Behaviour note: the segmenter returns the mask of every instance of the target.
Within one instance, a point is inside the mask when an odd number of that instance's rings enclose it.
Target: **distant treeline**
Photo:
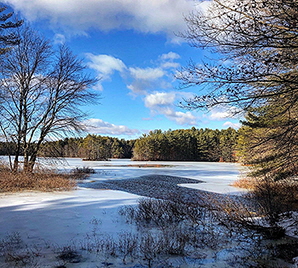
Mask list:
[[[231,128],[224,130],[198,129],[194,128],[183,130],[171,130],[164,132],[157,130],[151,132],[136,140],[133,151],[133,160],[149,160],[182,161],[216,161],[232,162],[236,161],[235,156],[235,149],[237,141],[237,131]]]
[[[106,160],[110,158],[131,158],[133,149],[134,141],[128,141],[121,139],[111,137],[95,135],[88,135],[84,138],[67,138],[63,140],[48,142],[44,143],[41,152],[41,156],[62,157],[77,157],[81,158],[85,160]]]
[[[133,160],[148,161],[153,160],[176,161],[216,161],[232,162],[236,161],[235,154],[235,149],[237,142],[237,131],[231,128],[223,130],[201,129],[194,128],[188,129],[170,130],[166,131],[156,130],[144,135],[138,139],[134,140],[127,140],[104,136],[94,135],[88,135],[84,138],[66,138],[62,140],[47,142],[43,144],[41,152],[39,156],[52,157],[76,157],[88,160],[106,160],[110,158],[132,158]],[[0,155],[13,155],[14,149],[12,144],[0,142]]]
[[[132,153],[134,141],[127,141],[123,139],[119,139],[115,138],[96,135],[88,135],[84,138],[66,138],[63,140],[43,142],[39,155],[41,157],[75,157],[82,158],[88,160],[105,160],[111,158],[132,158]],[[0,142],[0,155],[14,155],[15,148],[13,143]]]

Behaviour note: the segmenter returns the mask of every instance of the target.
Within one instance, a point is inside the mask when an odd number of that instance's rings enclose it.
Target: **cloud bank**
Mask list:
[[[183,0],[114,0],[65,0],[61,1],[49,0],[7,0],[3,2],[10,5],[17,11],[19,11],[29,20],[48,19],[53,26],[75,29],[81,31],[85,31],[91,27],[106,31],[114,29],[132,29],[146,33],[152,33],[165,32],[169,37],[174,37],[174,33],[185,30],[184,16],[188,14],[196,8],[195,1]]]

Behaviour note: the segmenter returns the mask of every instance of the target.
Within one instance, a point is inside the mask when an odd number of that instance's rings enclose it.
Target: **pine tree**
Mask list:
[[[12,12],[4,13],[6,12],[8,8],[7,7],[2,5],[0,8],[0,54],[4,54],[5,53],[13,46],[19,44],[20,40],[18,36],[14,31],[15,29],[19,27],[23,24],[23,20],[19,20],[13,19],[13,17],[14,13]],[[14,22],[11,20],[12,18]]]

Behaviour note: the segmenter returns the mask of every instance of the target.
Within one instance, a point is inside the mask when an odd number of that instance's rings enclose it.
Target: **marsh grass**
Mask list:
[[[88,168],[78,168],[73,170],[69,173],[62,173],[51,169],[41,168],[36,168],[33,173],[28,173],[21,171],[16,172],[12,172],[8,166],[0,162],[0,192],[16,192],[32,190],[37,191],[66,191],[74,189],[76,186],[77,180],[81,180],[96,172],[92,169]]]
[[[232,183],[231,186],[244,189],[250,190],[254,190],[257,184],[257,180],[254,178],[243,177],[243,178],[237,180]]]
[[[49,191],[55,191],[60,190],[58,191],[71,190],[76,186],[76,182],[73,177],[67,174],[60,174],[52,172],[48,172],[48,171],[40,173],[41,172],[35,173],[13,172],[5,170],[6,171],[0,170],[0,192],[17,192],[26,190]]]

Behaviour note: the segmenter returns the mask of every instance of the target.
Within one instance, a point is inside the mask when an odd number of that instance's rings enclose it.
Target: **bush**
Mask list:
[[[175,203],[171,201],[167,200],[163,200],[151,198],[144,198],[139,200],[138,207],[136,208],[130,207],[128,206],[124,208],[119,212],[129,218],[128,222],[135,222],[139,225],[153,225],[157,227],[161,227],[171,225],[174,223],[178,223],[184,220],[185,213],[184,210],[186,209],[183,204],[179,203]]]
[[[83,167],[81,168],[77,167],[71,171],[71,174],[73,174],[75,179],[84,179],[90,175],[90,174],[94,174],[96,173],[94,169],[89,167]]]
[[[286,212],[297,210],[298,206],[297,199],[298,201],[298,183],[296,180],[290,179],[278,181],[275,181],[269,178],[266,178],[256,183],[254,190],[250,192],[250,197],[258,203],[262,209],[264,214],[270,221],[271,225],[275,225],[279,221],[280,215]]]
[[[259,216],[266,218],[273,227],[276,223],[280,220],[280,216],[287,212],[294,211],[298,209],[298,181],[294,178],[285,179],[285,180],[276,181],[269,177],[259,178],[250,178],[246,177],[236,182],[232,186],[244,188],[251,190],[247,193],[247,198],[252,202],[250,203],[255,203],[256,207],[258,208]]]

